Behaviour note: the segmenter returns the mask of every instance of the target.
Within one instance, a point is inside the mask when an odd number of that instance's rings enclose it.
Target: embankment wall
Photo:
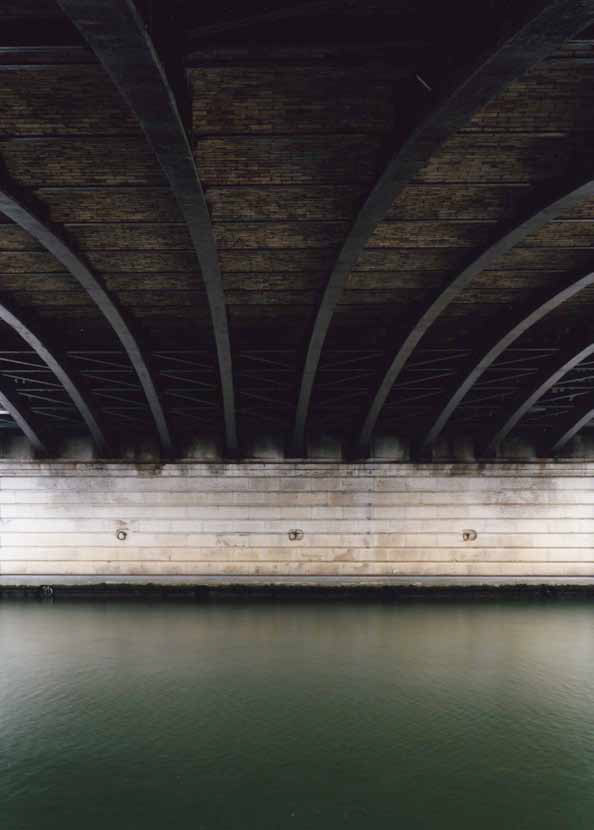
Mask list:
[[[589,582],[594,575],[594,463],[540,462],[521,464],[296,463],[178,464],[126,464],[11,462],[0,462],[0,584],[88,581],[193,582],[255,579],[282,582],[306,581],[457,582]]]

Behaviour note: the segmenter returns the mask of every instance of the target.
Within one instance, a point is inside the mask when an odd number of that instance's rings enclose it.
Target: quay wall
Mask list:
[[[90,582],[202,583],[244,581],[315,584],[329,582],[416,583],[521,582],[556,583],[594,582],[594,462],[556,461],[481,464],[343,463],[274,462],[141,464],[14,461],[0,461],[0,585]]]

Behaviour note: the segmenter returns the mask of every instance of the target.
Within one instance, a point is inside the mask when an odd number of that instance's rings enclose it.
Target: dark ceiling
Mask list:
[[[332,434],[352,458],[369,455],[377,435],[395,435],[422,457],[443,437],[471,439],[481,456],[497,452],[508,435],[527,437],[544,453],[563,452],[594,423],[594,34],[594,1],[498,2],[364,0],[288,3],[101,0],[3,0],[0,9],[0,396],[5,430],[24,430],[38,452],[51,454],[64,436],[91,433],[101,455],[114,456],[128,443],[144,436],[160,439],[164,454],[179,455],[188,441],[214,435],[227,456],[242,456],[255,435],[279,435],[289,457],[306,456],[308,442]]]

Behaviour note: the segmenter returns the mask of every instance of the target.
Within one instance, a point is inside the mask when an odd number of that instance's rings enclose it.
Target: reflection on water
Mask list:
[[[184,828],[221,830],[283,828],[464,828],[592,828],[594,824],[594,604],[566,601],[521,603],[409,603],[398,605],[269,602],[201,605],[0,602],[0,826],[2,830]]]

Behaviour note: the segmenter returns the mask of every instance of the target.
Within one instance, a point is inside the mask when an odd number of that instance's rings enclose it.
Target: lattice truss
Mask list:
[[[384,351],[377,349],[335,349],[326,349],[322,354],[314,398],[312,404],[311,420],[317,429],[333,431],[346,431],[354,429],[361,417],[362,409],[367,401],[372,383],[384,358]]]
[[[238,402],[238,416],[245,424],[256,426],[261,423],[271,428],[284,430],[288,428],[294,413],[294,401],[297,365],[297,355],[295,349],[242,349],[237,352],[235,367]]]
[[[435,417],[447,393],[466,364],[471,351],[460,348],[420,349],[395,386],[380,421],[381,428],[418,432],[418,424]],[[203,350],[184,349],[155,351],[151,356],[168,415],[182,428],[216,426],[221,416],[214,356]],[[237,363],[238,413],[246,421],[287,430],[294,411],[297,353],[292,349],[239,350]],[[370,385],[385,355],[380,350],[352,350],[329,350],[325,353],[312,417],[318,430],[340,430],[350,422],[354,428],[367,399]],[[135,425],[150,429],[151,419],[138,380],[123,351],[91,349],[66,353],[93,397],[104,418],[115,430]],[[531,382],[558,354],[559,348],[511,348],[491,366],[462,402],[451,423],[477,431],[487,422],[494,422],[520,389],[529,388]],[[52,429],[60,431],[85,430],[78,412],[50,370],[31,349],[1,349],[0,354],[0,375],[10,377],[35,414]],[[594,356],[590,356],[551,387],[522,420],[522,430],[545,432],[594,391]],[[0,414],[1,429],[18,429],[9,414]]]
[[[418,425],[436,417],[456,382],[462,375],[472,355],[471,350],[462,348],[442,348],[438,349],[420,349],[396,383],[385,407],[380,422],[384,428],[409,429],[414,434],[418,434]],[[496,423],[506,406],[521,390],[530,388],[533,380],[554,361],[560,350],[554,347],[510,348],[487,369],[459,406],[452,419],[452,426],[467,426],[471,431],[477,432],[484,428],[486,423]],[[584,398],[594,393],[594,358],[589,357],[568,373],[538,401],[521,421],[521,428],[528,431],[547,431],[555,427],[556,421],[569,413]]]
[[[213,356],[206,351],[185,349],[152,352],[151,357],[168,414],[182,424],[210,424],[217,419],[219,411],[217,371]],[[114,430],[135,424],[151,430],[150,414],[137,377],[124,352],[120,350],[88,349],[67,352],[67,358],[93,397],[102,415]],[[0,375],[8,376],[16,383],[19,394],[24,397],[39,418],[54,423],[56,428],[82,427],[78,413],[61,386],[48,368],[32,350],[0,350]],[[3,414],[2,427],[16,427],[9,415]]]

